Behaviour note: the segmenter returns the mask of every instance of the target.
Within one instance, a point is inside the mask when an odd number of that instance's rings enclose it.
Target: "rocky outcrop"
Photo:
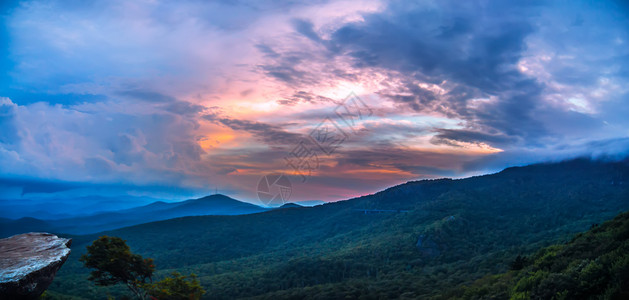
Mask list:
[[[0,240],[0,299],[37,299],[46,289],[51,284],[56,273],[66,260],[70,253],[69,247],[71,243],[71,239],[60,238],[55,235],[47,233],[25,233]]]

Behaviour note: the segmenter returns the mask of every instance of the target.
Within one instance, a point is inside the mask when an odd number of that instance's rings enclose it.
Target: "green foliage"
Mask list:
[[[184,276],[177,272],[172,272],[171,277],[167,277],[155,283],[143,285],[143,287],[147,292],[147,294],[161,300],[183,300],[187,299],[191,300],[200,299],[205,292],[205,291],[201,286],[195,274],[192,274],[188,276]]]
[[[140,255],[132,253],[129,247],[123,239],[116,237],[101,236],[87,247],[87,252],[79,260],[84,263],[85,267],[93,269],[88,279],[101,286],[114,285],[120,283],[125,284],[138,298],[144,298],[145,294],[140,287],[152,278],[151,277],[155,269],[152,259],[144,259]]]
[[[518,255],[514,261],[510,264],[510,269],[513,270],[520,270],[526,266],[527,261],[526,257],[524,257],[520,255]]]
[[[518,271],[491,277],[492,280],[479,280],[473,285],[459,288],[459,292],[452,292],[452,294],[463,294],[462,299],[484,299],[487,295],[486,291],[495,290],[498,286],[509,293],[492,299],[628,299],[629,292],[629,211],[600,226],[593,226],[591,230],[585,233],[577,235],[573,240],[563,245],[553,245],[538,251],[532,264]]]
[[[629,209],[629,183],[629,171],[627,163],[597,163],[583,160],[564,163],[512,168],[496,174],[457,180],[433,180],[410,182],[372,195],[310,208],[279,210],[243,216],[203,216],[182,218],[125,228],[107,233],[126,239],[135,252],[154,259],[162,269],[156,271],[156,276],[167,276],[174,270],[183,274],[196,273],[202,287],[209,292],[203,298],[220,299],[256,298],[261,299],[326,299],[330,298],[399,299],[528,299],[540,293],[576,299],[563,290],[553,289],[550,283],[564,285],[579,284],[603,269],[615,275],[607,279],[610,284],[605,293],[614,294],[613,287],[623,290],[628,281],[614,281],[629,272],[622,255],[599,259],[585,255],[597,240],[583,240],[590,234],[584,233],[574,239],[579,244],[544,247],[569,241],[574,235]],[[103,287],[85,284],[88,273],[77,260],[86,245],[98,237],[91,236],[73,236],[73,252],[49,288],[52,293],[102,300],[108,295],[121,297],[126,287],[119,285]],[[606,241],[625,241],[627,234],[619,223],[618,231],[608,232],[603,225],[594,227],[591,232],[607,232]],[[519,254],[528,259],[522,269],[509,271],[510,265]],[[409,210],[402,213],[363,214],[360,209]],[[600,281],[589,280],[584,289],[600,290]],[[569,277],[554,276],[550,274],[568,274]],[[583,277],[572,276],[583,271]]]

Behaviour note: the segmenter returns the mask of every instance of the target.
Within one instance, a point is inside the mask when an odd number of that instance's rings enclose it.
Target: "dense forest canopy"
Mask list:
[[[625,162],[605,162],[580,159],[566,162],[510,168],[496,174],[457,180],[446,179],[411,182],[371,195],[310,208],[289,208],[242,216],[209,216],[189,217],[151,223],[110,231],[105,234],[124,238],[134,252],[155,259],[158,274],[165,276],[175,269],[183,274],[196,273],[206,292],[205,297],[215,299],[230,299],[242,297],[276,298],[281,297],[388,297],[401,298],[434,297],[461,284],[467,284],[486,275],[508,271],[519,254],[532,260],[541,247],[568,240],[574,235],[629,209],[629,164]],[[74,236],[73,253],[47,294],[97,297],[125,293],[121,288],[98,288],[86,283],[88,271],[76,260],[90,244],[98,235]],[[364,209],[394,211],[385,213],[365,214]]]

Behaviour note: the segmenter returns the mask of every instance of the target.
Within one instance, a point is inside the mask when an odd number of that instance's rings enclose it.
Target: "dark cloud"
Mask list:
[[[143,146],[139,140],[142,133],[137,130],[132,133],[121,133],[115,138],[110,141],[109,149],[113,154],[113,159],[116,163],[130,166],[135,163],[144,162],[146,153]],[[94,164],[87,164],[88,170],[90,166],[99,166]]]
[[[539,140],[551,134],[535,116],[549,107],[540,106],[544,85],[522,73],[517,65],[526,49],[526,39],[538,30],[535,20],[544,4],[537,1],[523,1],[506,4],[500,1],[471,1],[463,3],[456,1],[441,1],[438,7],[427,7],[420,4],[392,1],[384,11],[364,15],[363,20],[345,24],[333,32],[328,39],[322,39],[310,21],[302,19],[293,20],[293,26],[296,32],[326,50],[323,55],[297,52],[278,53],[267,46],[258,48],[274,60],[263,66],[266,74],[293,86],[312,84],[329,75],[338,79],[354,76],[353,72],[331,72],[323,74],[314,74],[299,68],[323,57],[335,58],[342,57],[349,59],[354,68],[368,72],[375,70],[389,74],[394,82],[377,93],[404,107],[419,113],[440,113],[449,118],[465,119],[468,128],[479,133],[475,135],[478,141],[469,141],[469,129],[464,129],[459,135],[449,132],[449,138],[464,138],[466,142],[505,143],[509,141],[531,145],[538,144]],[[444,93],[437,94],[434,89],[422,87],[420,83],[434,84],[444,88]],[[292,104],[301,101],[300,96],[278,101],[283,104]],[[495,100],[477,105],[470,105],[472,100],[491,98]]]
[[[436,95],[433,91],[419,87],[417,83],[409,79],[402,84],[393,88],[383,89],[378,94],[383,97],[390,99],[397,103],[403,104],[405,107],[409,107],[413,110],[418,112],[425,111],[435,111],[444,112],[438,104],[443,101],[440,96]]]
[[[336,53],[349,56],[357,68],[380,68],[399,72],[405,76],[400,84],[381,91],[381,95],[419,112],[439,112],[449,117],[463,118],[478,131],[493,130],[499,133],[478,133],[470,136],[470,130],[463,130],[457,135],[454,130],[448,131],[448,138],[470,142],[470,137],[476,138],[478,142],[497,143],[496,137],[501,136],[499,142],[535,139],[545,133],[544,128],[532,115],[537,106],[543,86],[522,74],[515,68],[525,49],[525,38],[535,30],[529,18],[536,6],[520,5],[507,8],[494,1],[485,5],[478,2],[455,3],[445,1],[439,9],[432,10],[421,7],[407,7],[395,2],[384,12],[364,16],[365,21],[347,24],[333,33],[328,48]],[[447,81],[448,94],[437,95],[434,91],[418,86],[423,82],[439,84]],[[470,109],[468,102],[475,98],[496,96],[497,102]],[[495,9],[495,4],[507,9]]]
[[[284,99],[276,100],[279,104],[291,106],[300,103],[325,103],[327,102],[332,103],[336,102],[335,100],[308,92],[304,91],[297,91],[290,96]]]
[[[182,115],[194,115],[202,112],[206,109],[204,106],[184,101],[177,101],[170,103],[163,106],[164,110],[175,114]]]
[[[444,144],[458,146],[450,141],[460,141],[470,143],[475,143],[479,141],[485,141],[494,145],[508,145],[517,142],[516,138],[502,133],[490,134],[484,132],[468,130],[437,129],[437,136],[436,134],[430,142],[436,145]]]
[[[170,96],[156,91],[144,89],[131,89],[114,93],[118,96],[121,96],[135,100],[150,102],[147,105],[169,113],[190,118],[206,110],[205,106],[185,101],[178,100],[176,97]]]
[[[171,96],[160,93],[155,91],[139,89],[133,89],[129,90],[121,91],[116,94],[138,100],[150,102],[176,102],[177,100],[176,98]]]
[[[92,157],[90,158],[86,158],[85,161],[85,166],[89,173],[93,175],[107,175],[114,170],[113,165],[112,163],[100,157]]]
[[[8,99],[6,98],[0,98],[0,144],[12,144],[16,142],[19,138],[18,131],[18,127],[16,123],[16,112],[17,106]]]
[[[294,65],[299,63],[300,58],[294,56],[286,58],[283,58],[282,63],[278,65],[267,65],[261,66],[265,74],[289,85],[295,85],[300,82],[306,77],[306,73],[295,69]]]
[[[285,131],[282,127],[265,123],[252,121],[235,119],[220,117],[214,114],[204,115],[203,118],[214,123],[226,126],[234,130],[245,131],[250,133],[255,137],[268,145],[281,146],[290,146],[298,143],[302,135]]]
[[[54,193],[74,189],[79,187],[79,184],[75,183],[63,182],[50,181],[41,179],[29,178],[4,178],[0,177],[0,186],[3,190],[11,188],[18,188],[22,190],[21,194],[23,195],[31,193]]]
[[[627,135],[628,96],[626,87],[629,65],[627,4],[620,0],[599,3],[522,1],[385,1],[375,10],[349,5],[336,12],[336,5],[317,6],[314,2],[272,1],[166,2],[138,4],[138,10],[120,15],[109,2],[54,1],[0,5],[0,11],[6,12],[0,31],[2,65],[7,71],[0,75],[0,91],[14,103],[0,102],[0,160],[4,176],[37,176],[67,180],[125,181],[130,183],[204,187],[210,178],[228,178],[242,191],[241,179],[284,167],[283,157],[303,136],[288,132],[288,128],[316,126],[327,117],[334,117],[334,105],[303,105],[318,109],[300,110],[300,104],[339,102],[317,94],[358,84],[368,93],[377,93],[385,103],[373,103],[373,116],[360,123],[360,129],[346,141],[312,181],[318,189],[346,187],[354,194],[415,177],[456,176],[508,166],[585,154],[626,153],[626,140],[587,141]],[[269,95],[280,104],[278,120],[257,123],[255,113],[227,117],[220,108],[207,108],[181,99],[207,104],[214,101],[228,112],[243,103],[232,103],[232,91],[249,101],[262,101]],[[199,144],[213,134],[199,124],[200,118],[245,133],[269,147],[260,147],[248,142],[229,148],[214,147],[206,153]],[[484,155],[466,148],[462,143],[499,147],[503,152]],[[426,136],[434,136],[431,143],[444,146],[426,145]]]
[[[316,42],[320,42],[322,40],[321,39],[318,34],[314,31],[314,26],[311,21],[300,19],[294,19],[293,22],[294,29],[299,33],[303,35],[309,39]]]
[[[265,59],[262,63],[257,66],[258,71],[267,76],[279,81],[288,87],[293,88],[297,90],[302,89],[311,88],[327,81],[342,79],[350,81],[357,81],[364,74],[335,63],[333,54],[325,51],[326,47],[319,44],[327,42],[317,40],[314,32],[308,33],[304,33],[311,37],[301,38],[297,38],[300,47],[295,49],[287,49],[277,50],[266,44],[260,44],[256,45],[256,49],[264,55]],[[296,22],[302,26],[312,30],[311,24],[302,20]],[[306,30],[304,27],[298,30]]]
[[[258,44],[254,46],[268,58],[278,58],[280,55],[272,49],[269,45],[265,44]]]
[[[165,194],[176,196],[174,198],[168,197],[168,200],[180,199],[192,195],[189,187],[183,187],[177,184],[169,183],[151,184],[139,185],[127,183],[105,183],[91,182],[87,180],[75,181],[68,181],[17,176],[10,178],[0,177],[0,198],[5,199],[13,199],[38,193],[37,197],[46,196],[41,194],[47,194],[54,199],[70,199],[92,193],[97,192],[97,195],[102,197],[113,196],[117,196],[124,200],[126,194],[130,192],[142,193],[151,192],[164,195]],[[18,191],[16,194],[12,190]]]
[[[340,156],[337,158],[339,165],[349,164],[363,167],[392,166],[401,169],[425,167],[431,167],[454,170],[459,169],[457,165],[461,158],[471,156],[470,154],[460,153],[444,154],[426,150],[421,150],[413,149],[401,146],[388,144],[389,145],[377,145],[363,149],[351,149],[340,151]]]

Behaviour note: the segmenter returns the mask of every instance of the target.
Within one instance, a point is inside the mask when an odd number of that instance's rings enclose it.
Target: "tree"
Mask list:
[[[514,261],[510,264],[510,269],[513,270],[520,270],[524,268],[527,262],[527,261],[526,257],[522,257],[521,255],[518,255]]]
[[[152,284],[146,284],[144,287],[149,295],[160,300],[181,300],[185,299],[194,300],[200,299],[205,292],[197,279],[195,274],[191,274],[190,276],[184,276],[177,272],[173,272],[171,277],[167,277],[160,281]]]
[[[95,282],[97,285],[104,286],[122,283],[126,285],[138,298],[145,299],[146,293],[142,288],[151,278],[155,268],[153,260],[149,258],[145,259],[142,256],[132,253],[125,241],[118,237],[101,236],[100,238],[94,241],[91,245],[87,247],[87,253],[83,255],[80,259],[87,268],[95,269],[90,275],[88,279]]]

